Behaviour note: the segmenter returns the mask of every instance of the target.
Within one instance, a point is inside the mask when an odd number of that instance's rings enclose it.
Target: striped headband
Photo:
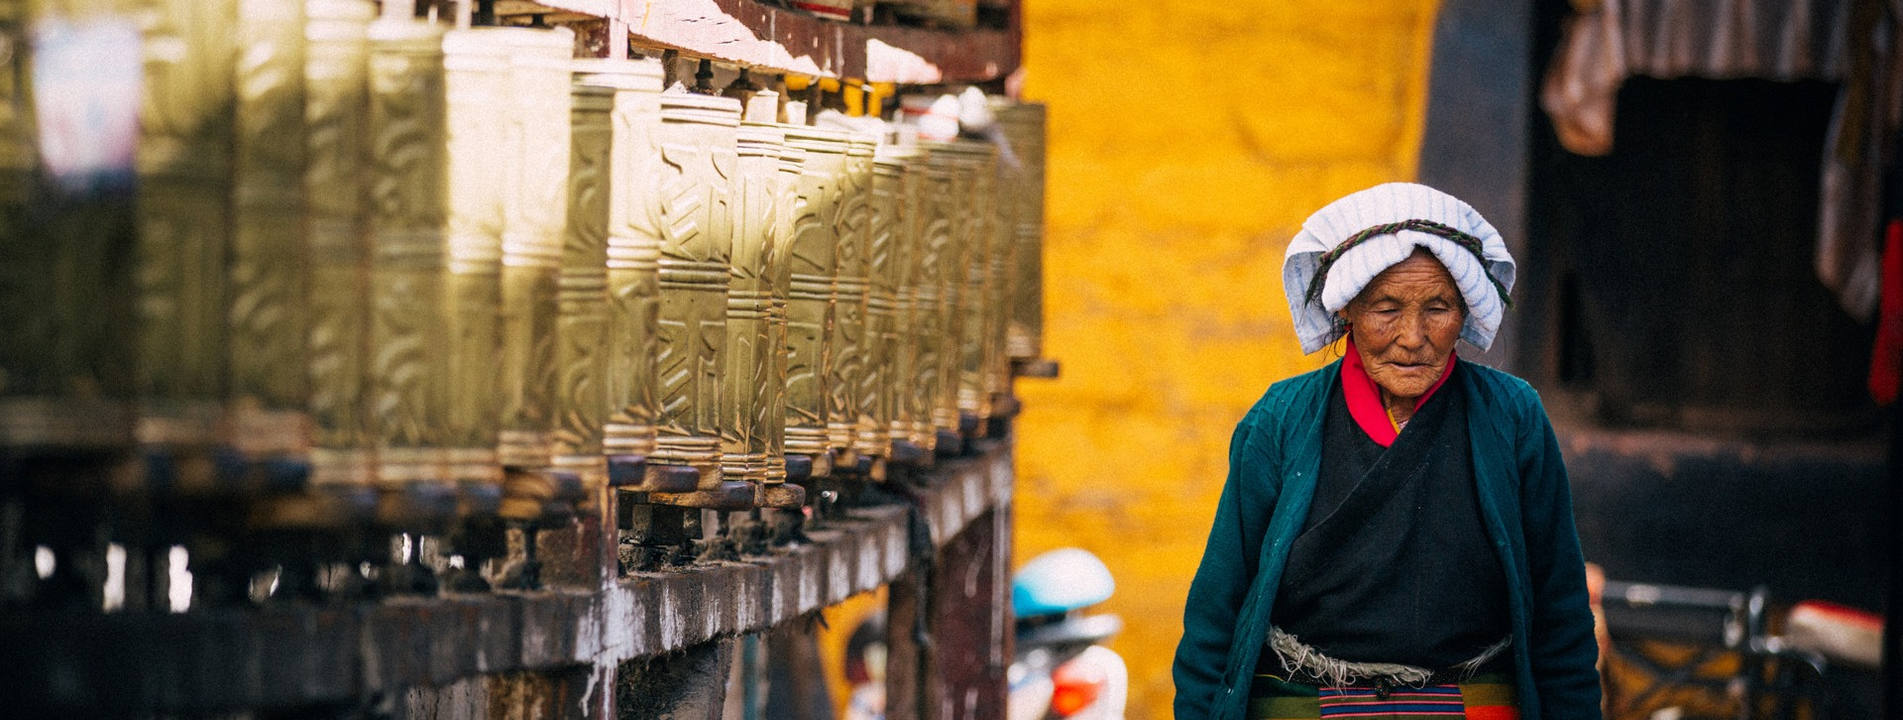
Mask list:
[[[1405,229],[1435,235],[1451,241],[1469,252],[1485,267],[1487,262],[1481,240],[1456,228],[1430,220],[1420,219],[1410,219],[1401,221],[1376,225],[1357,232],[1332,249],[1320,255],[1317,268],[1307,290],[1305,301],[1319,305],[1322,289],[1328,273],[1336,261],[1349,250],[1371,238],[1394,234]],[[1494,285],[1503,303],[1510,309],[1512,302],[1505,287],[1498,278],[1488,273],[1487,278]]]

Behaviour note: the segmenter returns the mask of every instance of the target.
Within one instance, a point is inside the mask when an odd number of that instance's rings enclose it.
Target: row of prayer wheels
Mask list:
[[[0,0],[9,71],[0,81],[0,417],[0,492],[41,498],[86,475],[112,495],[240,498],[243,528],[321,529],[366,522],[398,532],[439,533],[474,515],[530,524],[619,499],[630,507],[730,510],[802,507],[805,479],[844,474],[878,480],[889,463],[919,464],[973,436],[1008,404],[1013,360],[1039,356],[1043,108],[991,98],[997,122],[987,140],[927,136],[872,118],[804,117],[804,104],[752,86],[666,88],[660,59],[576,59],[569,29],[514,26],[451,27],[359,0]],[[137,39],[138,59],[89,71],[130,75],[131,103],[105,90],[88,95],[94,115],[132,114],[136,133],[119,162],[68,163],[52,138],[61,95],[80,85],[53,31]]]

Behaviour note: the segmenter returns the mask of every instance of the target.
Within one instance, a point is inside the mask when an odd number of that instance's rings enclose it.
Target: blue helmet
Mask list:
[[[1115,583],[1109,570],[1100,559],[1088,551],[1077,548],[1064,548],[1043,553],[1024,564],[1013,578],[1012,593],[1015,614],[1020,618],[1062,614],[1103,602],[1113,594]]]

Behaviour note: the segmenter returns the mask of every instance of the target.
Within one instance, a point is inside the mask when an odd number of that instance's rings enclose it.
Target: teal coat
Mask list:
[[[1203,557],[1188,594],[1183,636],[1174,658],[1175,714],[1178,719],[1244,719],[1252,676],[1269,629],[1269,619],[1290,545],[1302,529],[1316,485],[1321,455],[1321,429],[1330,388],[1339,381],[1339,363],[1274,384],[1238,424],[1232,439],[1229,471]],[[1567,479],[1556,439],[1536,392],[1521,379],[1472,363],[1463,363],[1474,471],[1487,532],[1507,573],[1517,685],[1522,719],[1565,720],[1600,717],[1600,685],[1596,667],[1597,651]]]

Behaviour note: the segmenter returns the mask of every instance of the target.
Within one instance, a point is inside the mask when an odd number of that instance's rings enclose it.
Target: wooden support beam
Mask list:
[[[913,506],[895,503],[849,508],[806,532],[810,541],[762,555],[616,579],[590,573],[605,548],[599,523],[577,523],[541,532],[546,590],[412,596],[331,606],[284,603],[260,608],[214,607],[178,615],[154,611],[107,613],[0,611],[0,666],[11,668],[0,680],[0,694],[26,715],[105,715],[349,704],[369,695],[447,686],[473,678],[519,672],[550,673],[584,667],[604,674],[632,660],[658,657],[737,635],[777,627],[903,576],[919,556],[963,557],[990,547],[981,576],[989,579],[973,613],[995,611],[1004,542],[995,533],[1008,530],[996,510],[1011,499],[1010,442],[979,441],[975,456],[942,461],[915,481]],[[973,650],[997,639],[999,616],[990,613],[971,640]],[[909,519],[915,514],[929,524],[929,533],[913,534]],[[998,664],[996,651],[975,657],[987,667]],[[940,572],[933,588],[949,587]]]
[[[498,14],[508,17],[542,13],[549,22],[571,22],[595,18],[607,19],[611,27],[621,26],[637,45],[676,50],[690,55],[770,72],[907,84],[979,83],[1000,79],[1016,70],[1021,61],[1021,36],[1014,14],[1012,28],[952,30],[898,25],[867,25],[827,21],[806,13],[749,0],[503,0],[497,4]]]

